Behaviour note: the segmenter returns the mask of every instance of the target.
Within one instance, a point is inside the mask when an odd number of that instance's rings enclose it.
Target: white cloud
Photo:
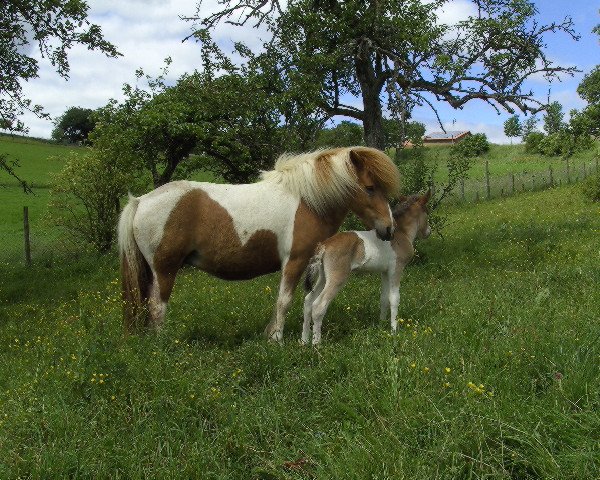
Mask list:
[[[51,116],[58,117],[70,106],[96,108],[105,104],[111,98],[122,99],[122,84],[135,82],[135,70],[141,67],[148,75],[156,76],[164,65],[163,60],[170,55],[172,59],[168,80],[173,81],[184,73],[201,68],[200,46],[193,40],[181,41],[192,32],[192,23],[181,20],[179,16],[194,16],[196,9],[196,0],[130,0],[125,2],[117,0],[90,0],[89,20],[101,26],[104,37],[115,45],[123,56],[115,59],[108,58],[103,55],[78,46],[69,51],[70,77],[67,82],[58,75],[45,59],[40,59],[40,77],[22,85],[25,95],[35,103],[42,105]],[[248,28],[236,28],[223,23],[215,31],[214,38],[226,53],[230,53],[234,41],[244,41],[254,48],[260,47],[265,31],[259,31]],[[26,114],[23,118],[32,136],[49,137],[53,127],[52,122],[36,118],[33,114]],[[200,14],[205,16],[218,10],[219,6],[216,0],[202,2]]]

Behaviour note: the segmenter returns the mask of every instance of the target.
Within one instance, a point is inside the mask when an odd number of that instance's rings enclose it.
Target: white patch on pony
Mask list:
[[[180,200],[182,196],[188,192],[193,188],[189,181],[176,181],[164,185],[140,197],[136,214],[133,223],[134,237],[139,248],[149,265],[153,267],[153,257],[162,239],[165,225],[173,209]]]
[[[270,230],[277,236],[279,256],[283,260],[287,258],[292,244],[295,213],[300,203],[300,199],[282,188],[262,182],[252,184],[232,185],[193,182],[196,187],[200,188],[213,200],[225,209],[232,219],[234,227],[243,246],[258,230]]]
[[[375,229],[368,231],[353,231],[352,233],[356,234],[363,243],[364,249],[364,258],[358,263],[352,263],[352,270],[359,272],[374,272],[385,271],[394,266],[396,262],[396,254],[391,246],[391,242],[381,240],[377,237]]]

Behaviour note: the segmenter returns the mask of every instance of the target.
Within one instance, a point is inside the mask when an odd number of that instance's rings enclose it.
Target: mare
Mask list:
[[[397,195],[400,173],[387,155],[376,149],[363,146],[320,150],[298,155],[283,155],[276,162],[273,170],[262,173],[261,180],[255,183],[235,185],[187,181],[177,181],[166,184],[140,197],[131,197],[120,216],[118,234],[124,305],[124,324],[128,332],[144,329],[155,330],[162,325],[177,273],[184,264],[189,264],[217,277],[228,280],[243,280],[282,270],[275,313],[265,332],[270,339],[282,341],[286,313],[290,306],[295,288],[318,244],[336,232],[350,210],[354,212],[368,228],[374,228],[378,237],[386,241],[392,237],[394,225],[388,199]]]
[[[337,293],[343,286],[352,272],[381,272],[380,320],[390,315],[392,332],[396,332],[400,281],[404,268],[410,261],[414,254],[413,244],[415,239],[429,237],[431,230],[428,221],[427,203],[432,195],[429,191],[421,196],[403,197],[400,202],[392,211],[396,227],[391,242],[382,242],[373,231],[354,231],[337,233],[318,246],[315,256],[311,259],[306,276],[305,287],[308,292],[304,302],[304,319],[302,337],[302,342],[306,344],[310,339],[310,324],[313,323],[312,344],[320,344],[322,321],[329,305]]]

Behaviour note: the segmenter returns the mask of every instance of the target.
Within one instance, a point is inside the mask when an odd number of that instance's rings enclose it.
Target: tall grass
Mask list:
[[[271,313],[277,290],[278,274],[240,283],[225,283],[193,270],[183,270],[177,281],[164,330],[158,335],[123,337],[120,322],[120,301],[116,258],[89,258],[49,269],[39,265],[30,270],[3,263],[0,291],[0,478],[291,478],[590,479],[600,477],[600,358],[599,341],[600,281],[598,205],[587,203],[574,186],[467,206],[446,207],[450,221],[443,240],[435,236],[419,244],[419,257],[407,270],[401,290],[401,333],[388,335],[389,324],[378,322],[378,277],[354,277],[336,299],[324,321],[324,344],[318,349],[298,346],[301,313],[299,293],[290,313],[284,346],[267,344],[260,335]]]

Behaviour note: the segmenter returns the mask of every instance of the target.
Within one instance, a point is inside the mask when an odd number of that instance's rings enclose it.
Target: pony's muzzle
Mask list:
[[[376,230],[376,234],[378,238],[382,240],[387,241],[391,240],[391,239],[393,235],[393,228],[390,226],[383,228],[377,228]]]

